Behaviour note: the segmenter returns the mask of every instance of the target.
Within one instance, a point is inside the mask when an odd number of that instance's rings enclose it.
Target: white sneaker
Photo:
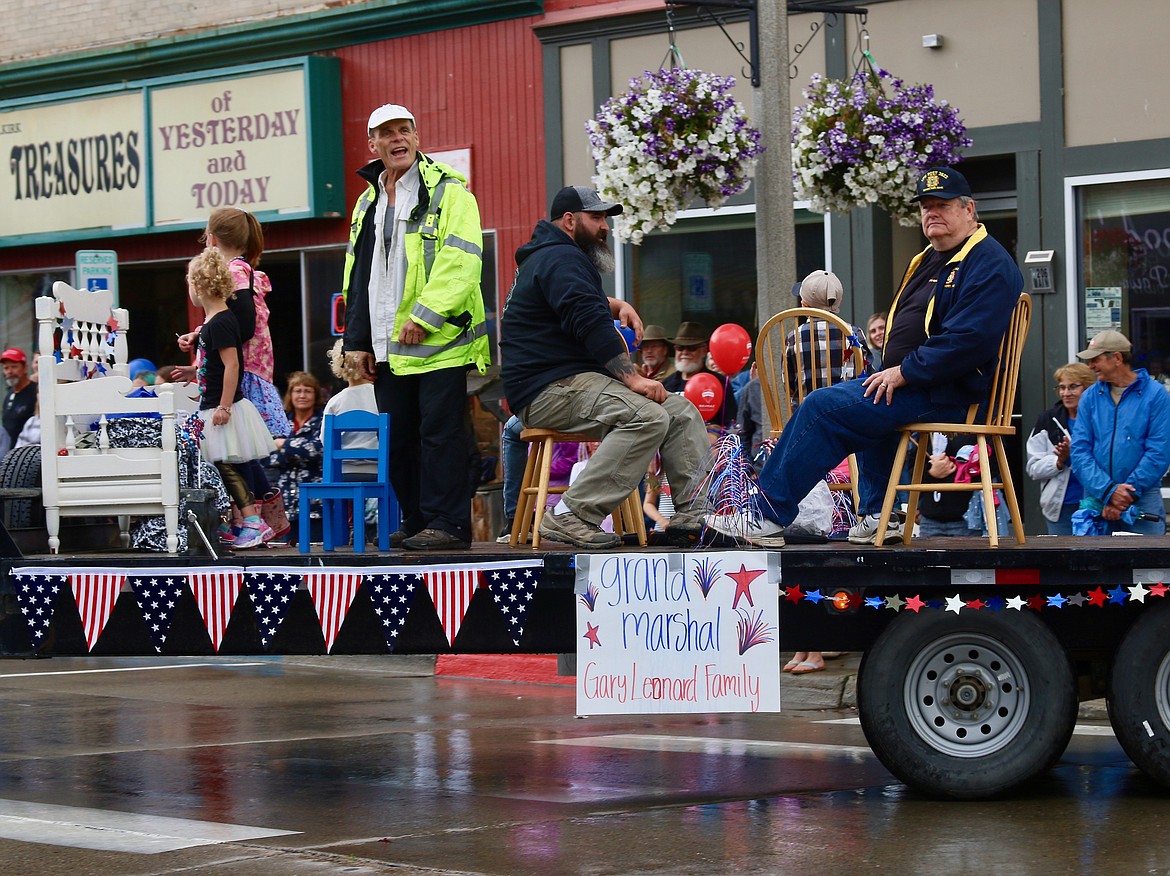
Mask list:
[[[761,547],[780,548],[785,546],[784,527],[762,516],[758,517],[741,511],[728,514],[706,514],[706,525],[716,532],[733,539]]]
[[[854,544],[874,544],[878,533],[880,518],[880,514],[870,514],[860,519],[861,520],[848,531],[848,542]],[[901,538],[903,533],[903,526],[896,514],[892,514],[887,527],[884,541],[888,541]]]

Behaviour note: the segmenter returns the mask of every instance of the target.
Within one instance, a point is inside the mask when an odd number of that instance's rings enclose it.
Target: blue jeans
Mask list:
[[[858,453],[860,514],[879,514],[889,478],[900,434],[894,430],[899,426],[918,421],[956,422],[965,416],[967,405],[937,403],[930,399],[928,389],[904,386],[894,392],[892,402],[876,404],[865,396],[862,381],[857,379],[817,389],[802,402],[780,436],[759,477],[759,485],[771,504],[761,502],[764,515],[785,527],[796,519],[799,503],[825,474],[851,453]]]
[[[1061,535],[1072,536],[1072,514],[1079,508],[1076,503],[1062,505],[1060,516],[1057,521],[1046,521],[1048,535]]]
[[[516,511],[523,474],[526,465],[528,449],[527,444],[520,439],[523,424],[518,416],[512,415],[505,424],[501,442],[501,454],[504,468],[503,499],[503,511],[505,518],[512,519]]]
[[[980,532],[970,529],[966,521],[962,519],[955,521],[940,521],[921,516],[918,523],[919,529],[918,533],[919,537],[979,536]]]

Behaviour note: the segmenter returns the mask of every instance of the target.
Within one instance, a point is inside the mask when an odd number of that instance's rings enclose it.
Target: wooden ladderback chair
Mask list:
[[[60,517],[117,516],[123,547],[128,547],[130,515],[164,516],[167,552],[177,552],[179,489],[174,400],[171,391],[163,386],[155,397],[127,398],[133,388],[127,369],[128,313],[114,306],[110,290],[81,291],[59,281],[53,286],[53,297],[39,297],[35,303],[38,329],[42,488],[50,552],[60,551]],[[161,447],[110,447],[109,419],[128,416],[161,419]]]
[[[1009,326],[1000,344],[998,361],[987,395],[982,401],[970,405],[964,423],[921,422],[906,424],[898,429],[901,434],[885,496],[875,544],[882,545],[898,491],[910,493],[902,539],[904,544],[910,544],[917,510],[918,494],[924,492],[981,492],[990,545],[998,547],[999,537],[994,504],[994,491],[1001,488],[1009,508],[1014,535],[1019,544],[1026,543],[1022,521],[1002,438],[1016,434],[1012,423],[1022,354],[1030,325],[1032,308],[1030,295],[1022,293],[1014,309]],[[979,453],[979,480],[965,483],[923,483],[923,474],[931,449],[931,435],[936,432],[947,434],[970,434],[975,437]],[[910,483],[900,483],[910,440],[916,432],[920,436]],[[992,481],[989,445],[993,449],[1000,480]]]
[[[863,340],[855,336],[853,328],[837,314],[817,308],[797,307],[782,311],[768,319],[760,330],[755,351],[763,398],[771,424],[771,438],[777,439],[802,400],[813,390],[862,375],[865,364]],[[855,508],[859,507],[857,465],[855,456],[851,454],[849,460],[850,480],[846,482],[829,484],[831,490],[849,490],[852,494]],[[835,356],[827,352],[818,341],[829,337],[831,328],[840,334],[841,352]],[[800,326],[808,324],[807,341],[800,331]]]
[[[339,414],[326,414],[322,423],[323,474],[321,482],[302,482],[299,487],[299,522],[298,545],[300,553],[310,552],[310,501],[318,498],[322,503],[323,550],[332,552],[339,542],[346,540],[347,508],[352,508],[353,552],[365,552],[365,502],[369,497],[378,501],[378,549],[388,552],[390,532],[398,527],[399,506],[389,477],[389,414],[353,409]],[[377,462],[375,480],[346,480],[344,463],[354,461]],[[347,446],[346,436],[372,432],[376,437],[376,446],[372,448]]]
[[[533,549],[538,549],[541,542],[540,525],[546,510],[547,496],[565,493],[569,487],[549,484],[554,443],[583,443],[596,440],[584,434],[559,432],[551,429],[526,428],[521,431],[521,439],[530,445],[509,543],[513,548],[531,540]],[[636,486],[631,493],[612,513],[613,531],[620,536],[627,534],[635,535],[640,546],[646,546],[648,539],[639,491]]]

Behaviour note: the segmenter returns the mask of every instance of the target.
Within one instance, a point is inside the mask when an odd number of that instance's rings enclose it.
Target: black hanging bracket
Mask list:
[[[755,87],[760,87],[760,55],[757,0],[664,0],[669,12],[669,7],[682,6],[695,7],[700,17],[707,17],[719,27],[733,47],[749,66],[751,83]],[[806,2],[802,0],[787,0],[787,11],[789,15],[814,12],[844,14],[867,15],[867,10],[860,7],[827,3],[823,0]],[[749,54],[745,56],[743,44],[733,39],[725,28],[723,18],[711,9],[743,10],[747,12],[749,25]]]

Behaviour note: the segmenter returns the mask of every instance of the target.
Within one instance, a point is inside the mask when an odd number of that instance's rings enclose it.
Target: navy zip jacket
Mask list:
[[[513,413],[520,414],[545,387],[559,379],[586,372],[609,374],[604,365],[627,350],[623,339],[615,329],[608,299],[602,288],[601,277],[588,256],[569,235],[545,219],[537,223],[531,240],[516,251],[518,269],[501,317],[502,370],[506,396]]]
[[[969,404],[980,399],[990,384],[997,362],[999,345],[1024,285],[1023,276],[1009,253],[980,224],[958,253],[945,264],[940,272],[926,314],[926,341],[907,354],[901,365],[901,373],[909,385],[928,388],[932,402],[951,404]],[[887,338],[898,315],[897,306],[903,288],[928,252],[929,248],[911,260],[887,318]]]

